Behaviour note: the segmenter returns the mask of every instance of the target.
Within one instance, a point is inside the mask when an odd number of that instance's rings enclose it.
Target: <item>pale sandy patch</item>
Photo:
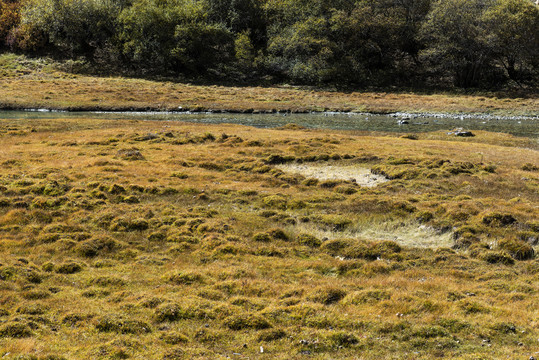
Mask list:
[[[285,172],[291,173],[300,174],[308,178],[314,178],[322,181],[329,180],[354,180],[358,185],[366,187],[373,187],[389,180],[383,176],[372,174],[369,168],[361,167],[356,165],[318,164],[287,164],[275,166],[279,169]]]
[[[290,228],[300,233],[302,232],[309,233],[321,239],[325,239],[329,240],[342,238],[372,240],[392,240],[402,246],[414,248],[430,248],[451,247],[454,243],[451,231],[441,234],[434,229],[427,226],[417,224],[416,222],[411,221],[406,223],[398,222],[391,222],[366,225],[368,224],[356,224],[352,226],[344,231],[338,232],[325,230],[309,224],[300,224]]]

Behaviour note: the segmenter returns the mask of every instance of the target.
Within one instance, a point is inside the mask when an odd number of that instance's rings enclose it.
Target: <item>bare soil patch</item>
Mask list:
[[[308,178],[314,178],[322,181],[329,180],[353,180],[359,185],[365,187],[373,187],[385,182],[389,181],[385,176],[372,174],[369,168],[362,167],[355,165],[345,165],[335,164],[331,165],[323,164],[283,164],[276,167],[283,171],[291,173],[300,174]]]

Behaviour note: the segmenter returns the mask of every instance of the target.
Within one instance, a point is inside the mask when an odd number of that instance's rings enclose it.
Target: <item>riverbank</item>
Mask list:
[[[539,100],[538,96],[516,97],[496,94],[474,95],[401,93],[381,92],[346,92],[315,90],[292,86],[252,87],[205,85],[115,77],[98,77],[75,74],[61,70],[59,65],[45,60],[31,59],[8,54],[0,55],[0,109],[8,110],[34,109],[43,108],[57,110],[82,111],[223,111],[239,113],[308,112],[321,112],[326,111],[388,113],[398,112],[421,113],[475,113],[505,116],[533,116],[539,114]]]

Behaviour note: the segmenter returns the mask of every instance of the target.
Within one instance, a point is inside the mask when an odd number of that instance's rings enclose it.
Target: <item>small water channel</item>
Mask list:
[[[525,117],[501,117],[488,115],[466,114],[449,115],[445,114],[413,114],[399,113],[383,115],[379,114],[353,113],[325,113],[291,114],[287,113],[265,114],[206,113],[158,112],[59,112],[40,110],[32,111],[0,111],[0,119],[47,119],[70,118],[101,118],[115,120],[124,120],[128,119],[180,121],[207,124],[237,124],[263,128],[270,128],[277,127],[292,123],[309,128],[322,129],[394,132],[424,132],[445,130],[449,131],[455,128],[463,128],[467,130],[481,130],[506,133],[533,138],[539,138],[539,116]]]

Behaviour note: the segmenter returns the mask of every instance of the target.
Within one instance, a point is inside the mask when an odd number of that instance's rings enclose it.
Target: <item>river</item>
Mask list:
[[[207,124],[238,124],[262,128],[271,128],[293,123],[307,128],[388,132],[398,132],[409,133],[413,132],[448,131],[458,128],[462,128],[466,130],[482,130],[494,132],[501,132],[523,137],[539,138],[539,116],[531,117],[508,116],[504,117],[488,115],[468,114],[408,114],[404,113],[386,114],[348,113],[324,113],[292,114],[288,113],[266,114],[208,113],[161,112],[61,112],[42,110],[30,110],[28,111],[0,111],[0,119],[42,119],[75,118],[102,118],[114,120],[122,120],[126,119],[180,121]]]

